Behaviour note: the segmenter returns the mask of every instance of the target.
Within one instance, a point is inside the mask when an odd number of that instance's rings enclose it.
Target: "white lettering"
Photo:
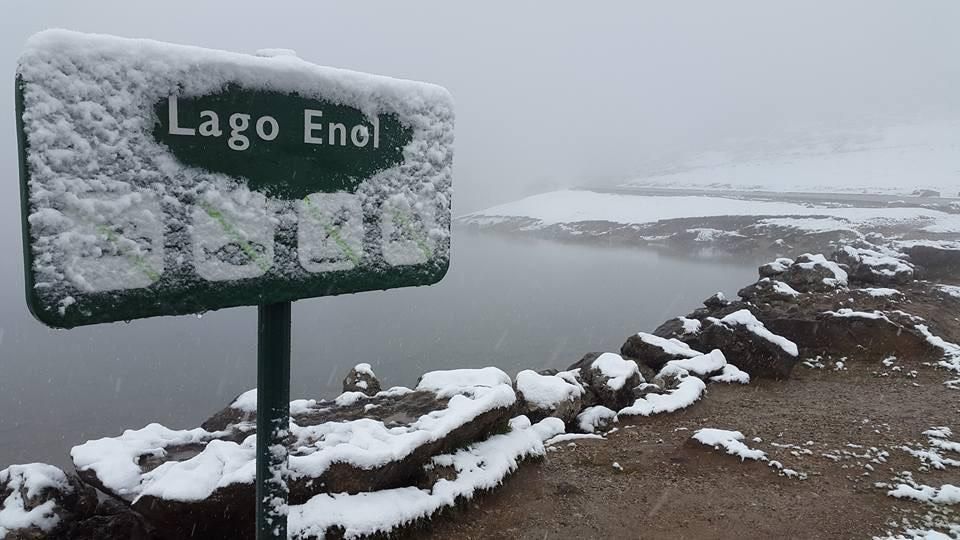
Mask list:
[[[375,115],[371,120],[374,129],[373,142],[373,148],[379,148],[379,118]]]
[[[311,144],[322,144],[322,137],[313,137],[313,132],[318,129],[322,129],[322,124],[312,122],[314,119],[322,117],[322,111],[317,110],[305,109],[304,112],[304,143]]]
[[[277,122],[272,116],[263,116],[258,119],[256,123],[256,132],[261,139],[267,141],[271,141],[275,139],[279,132],[279,127]],[[269,135],[267,134],[264,128],[266,124],[270,125]]]
[[[331,144],[336,144],[335,139],[336,135],[338,131],[340,135],[340,140],[339,144],[342,146],[346,146],[347,143],[346,138],[347,133],[345,125],[340,123],[329,123],[328,138]]]
[[[229,124],[232,129],[228,141],[228,146],[233,150],[241,151],[249,148],[249,139],[245,136],[241,134],[249,128],[250,114],[234,113],[229,118]]]
[[[198,131],[201,136],[211,136],[218,137],[222,135],[222,131],[219,124],[219,118],[216,112],[208,110],[203,110],[200,115],[201,120],[203,120],[198,127]]]
[[[168,97],[168,115],[169,135],[176,135],[195,136],[195,129],[191,128],[183,128],[178,125],[178,102],[176,96],[172,95]]]
[[[354,146],[362,148],[366,146],[369,140],[369,129],[364,125],[356,125],[351,131],[351,141]]]

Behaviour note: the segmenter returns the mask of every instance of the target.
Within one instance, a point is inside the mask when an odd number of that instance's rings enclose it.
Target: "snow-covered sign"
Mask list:
[[[449,260],[453,109],[450,93],[438,86],[316,66],[289,55],[252,56],[162,43],[54,30],[33,35],[18,63],[16,91],[28,304],[36,317],[50,326],[65,327],[161,315],[185,314],[227,307],[434,283],[445,274]]]

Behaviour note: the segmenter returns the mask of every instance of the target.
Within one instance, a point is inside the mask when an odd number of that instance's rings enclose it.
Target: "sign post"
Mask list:
[[[51,327],[64,328],[166,315],[181,315],[237,306],[258,306],[256,525],[258,538],[286,538],[287,487],[285,481],[289,411],[291,302],[298,299],[433,284],[442,279],[449,265],[454,110],[449,92],[438,86],[317,66],[291,56],[259,57],[154,42],[54,30],[33,35],[17,65],[16,94],[27,305],[36,318]]]
[[[291,318],[291,302],[258,305],[258,367],[257,420],[256,517],[257,537],[262,539],[275,538],[287,539],[287,515],[288,491],[284,481],[287,464],[287,450],[285,439],[288,433],[289,409]]]

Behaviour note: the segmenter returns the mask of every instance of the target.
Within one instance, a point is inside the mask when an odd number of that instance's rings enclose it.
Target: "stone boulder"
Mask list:
[[[738,296],[744,300],[757,304],[764,303],[791,301],[799,297],[801,293],[794,289],[789,285],[781,281],[769,277],[765,277],[750,285],[738,291]]]
[[[617,422],[617,412],[600,404],[583,410],[577,417],[577,428],[584,433],[591,433],[607,431],[613,427],[613,424]]]
[[[691,358],[703,354],[693,349],[686,343],[677,339],[668,339],[652,334],[640,332],[629,337],[622,346],[620,352],[622,357],[634,360],[638,363],[646,366],[655,371],[659,369],[669,361],[685,358]]]
[[[682,340],[690,336],[694,336],[700,331],[702,323],[698,318],[676,317],[663,323],[654,330],[652,334],[659,337],[669,339],[678,339]]]
[[[719,319],[712,318],[707,320],[698,338],[698,342],[702,348],[708,350],[719,349],[727,359],[752,377],[766,377],[780,379],[786,379],[798,361],[798,352],[797,345],[788,339],[769,330],[748,309],[743,309]]]
[[[705,307],[713,309],[714,308],[721,308],[728,305],[730,302],[725,296],[723,292],[717,292],[706,299],[702,302]]]
[[[636,362],[623,359],[620,355],[613,353],[602,353],[585,369],[581,368],[580,373],[584,384],[593,392],[599,404],[614,410],[618,410],[631,404],[634,400],[632,392],[633,388],[644,382]]]
[[[565,372],[561,375],[542,375],[531,370],[525,370],[518,373],[515,380],[518,403],[518,412],[525,415],[534,423],[548,417],[560,418],[566,424],[572,424],[582,408],[582,397],[585,391],[573,374]]]
[[[111,498],[105,498],[97,507],[94,515],[82,520],[68,523],[58,537],[71,540],[98,540],[113,539],[136,540],[152,540],[160,538],[142,517],[125,504]]]
[[[928,279],[960,279],[960,243],[952,242],[916,242],[914,243],[905,243],[902,249],[909,257],[912,263],[923,268],[923,278]]]
[[[831,256],[835,261],[847,267],[850,281],[887,286],[907,283],[913,280],[915,276],[914,266],[898,257],[871,249],[848,246],[843,246]]]
[[[822,254],[804,254],[797,258],[795,262],[786,269],[783,273],[778,276],[779,280],[800,292],[824,292],[847,286],[848,282],[848,275],[837,263],[826,259]]]
[[[352,368],[343,381],[343,392],[359,392],[372,397],[381,391],[381,386],[380,382],[372,370],[370,364],[366,363],[361,363]]]
[[[506,429],[508,420],[513,416],[516,398],[510,377],[496,368],[426,373],[414,390],[398,387],[371,396],[351,391],[332,401],[298,400],[291,402],[291,427],[288,439],[290,504],[301,504],[319,493],[353,493],[416,485],[426,463],[435,455],[452,451]],[[75,466],[83,478],[113,497],[126,501],[154,527],[163,538],[251,538],[254,530],[255,428],[248,408],[257,401],[253,390],[238,397],[227,409],[240,409],[229,413],[222,411],[204,425],[222,428],[212,432],[203,428],[172,430],[155,423],[140,430],[127,430],[121,436],[96,440],[74,447],[71,453]],[[229,418],[240,419],[238,423],[221,424]]]
[[[92,515],[97,507],[97,496],[95,490],[81,481],[77,476],[67,473],[52,465],[37,463],[10,466],[0,471],[0,536],[6,540],[24,540],[43,539],[60,534],[72,523]]]
[[[778,258],[773,261],[763,264],[758,269],[759,277],[762,278],[775,277],[785,272],[794,262],[792,259],[786,258]]]
[[[828,311],[804,317],[769,317],[765,322],[769,329],[798,343],[804,356],[812,357],[818,355],[833,357],[845,356],[870,361],[878,361],[890,355],[899,357],[920,359],[941,354],[915,326],[912,321],[896,321],[899,315],[873,311],[857,311],[846,307],[835,311]]]

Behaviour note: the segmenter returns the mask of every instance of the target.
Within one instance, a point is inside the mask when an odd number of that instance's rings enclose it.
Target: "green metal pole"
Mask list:
[[[256,510],[257,540],[287,539],[287,515],[288,489],[286,483],[287,459],[287,448],[284,442],[288,434],[289,412],[291,323],[291,302],[258,305],[258,372],[257,417]]]

